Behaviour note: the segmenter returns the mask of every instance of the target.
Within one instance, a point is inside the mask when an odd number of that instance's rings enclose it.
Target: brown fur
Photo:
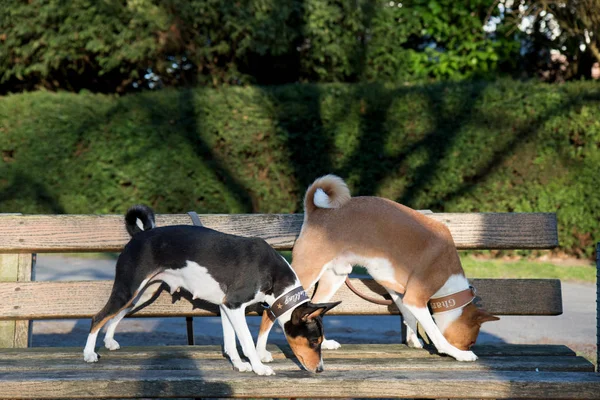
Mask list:
[[[300,336],[294,338],[286,336],[288,342],[293,352],[298,358],[301,363],[306,367],[306,369],[313,372],[316,371],[321,361],[320,352],[313,349],[310,346],[307,338]],[[322,337],[320,340],[322,341]]]
[[[462,268],[450,232],[445,225],[429,218],[409,208],[386,199],[374,197],[355,197],[338,209],[316,209],[308,215],[300,236],[294,245],[292,266],[305,288],[313,284],[321,272],[322,267],[336,257],[349,253],[364,257],[379,257],[388,259],[396,270],[395,282],[379,282],[384,285],[405,294],[404,301],[408,304],[425,306],[430,297],[443,285],[448,277],[453,274],[462,273]]]
[[[303,286],[308,289],[315,284],[326,264],[338,257],[351,254],[367,258],[386,258],[395,270],[395,281],[378,281],[381,285],[404,295],[403,303],[425,308],[429,300],[444,284],[451,275],[464,273],[451,233],[445,225],[401,204],[383,198],[373,197],[362,197],[346,198],[347,187],[341,179],[330,175],[318,179],[308,188],[305,198],[305,218],[301,234],[294,245],[292,267],[296,271]],[[446,329],[454,342],[463,345],[465,340],[471,343],[476,339],[481,323],[477,318],[479,314],[470,311],[465,313],[452,329]],[[314,194],[320,186],[327,193],[332,204],[342,204],[339,208],[330,209],[320,208],[314,204]],[[328,296],[328,282],[321,279],[312,301],[319,301]],[[465,339],[458,340],[462,334]]]
[[[450,344],[462,350],[468,350],[476,341],[472,338],[477,338],[481,327],[481,324],[487,321],[494,321],[500,319],[480,309],[478,309],[472,302],[463,308],[463,312],[459,318],[444,331],[444,335]]]

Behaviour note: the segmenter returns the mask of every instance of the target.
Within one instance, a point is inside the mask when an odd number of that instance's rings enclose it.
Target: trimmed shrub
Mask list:
[[[431,209],[436,212],[521,212],[542,211],[558,213],[561,249],[574,255],[591,257],[594,241],[600,238],[600,197],[596,193],[599,186],[600,154],[600,86],[590,81],[551,86],[506,80],[493,83],[480,82],[403,86],[333,84],[159,91],[123,96],[38,92],[0,97],[0,212],[47,213],[123,213],[130,205],[140,202],[149,204],[162,214],[195,210],[202,213],[301,212],[303,191],[317,176],[335,172],[346,179],[355,195],[382,195],[418,209]]]

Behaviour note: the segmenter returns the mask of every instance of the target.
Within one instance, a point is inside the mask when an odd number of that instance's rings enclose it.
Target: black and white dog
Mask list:
[[[110,297],[102,310],[92,318],[91,328],[84,351],[84,360],[88,362],[98,362],[98,356],[95,352],[96,340],[100,329],[107,323],[104,345],[110,350],[119,350],[119,345],[113,338],[117,324],[128,314],[149,303],[164,281],[169,287],[171,294],[183,289],[191,293],[194,299],[198,298],[219,305],[224,337],[224,353],[228,355],[235,369],[242,371],[253,371],[260,375],[273,375],[273,370],[261,362],[271,361],[270,354],[265,351],[257,354],[245,317],[246,306],[259,302],[267,302],[269,316],[279,322],[293,351],[303,366],[309,371],[318,372],[322,371],[321,343],[323,339],[323,327],[321,316],[339,303],[312,304],[303,289],[298,278],[287,261],[262,239],[238,237],[203,227],[186,225],[155,228],[154,212],[146,206],[135,206],[130,208],[125,217],[126,228],[132,237],[117,260],[115,280]],[[251,363],[241,361],[236,347],[236,335],[245,355]]]

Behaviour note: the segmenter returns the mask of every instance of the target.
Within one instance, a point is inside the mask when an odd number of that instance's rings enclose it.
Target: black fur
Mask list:
[[[127,212],[125,216],[125,222],[126,228],[131,237],[142,231],[137,224],[137,218],[141,221],[144,228],[143,231],[147,231],[151,229],[155,226],[155,216],[153,211],[150,207],[143,205],[133,205]]]
[[[301,336],[307,338],[311,347],[316,349],[318,339],[324,335],[323,329],[322,316],[330,309],[341,303],[341,302],[315,304],[308,302],[297,307],[292,313],[290,321],[286,322],[284,328],[287,335],[291,337]],[[322,309],[321,313],[317,316],[313,318],[306,318],[311,314],[320,309]],[[306,323],[301,323],[303,321]]]
[[[258,292],[277,297],[296,280],[296,276],[281,255],[262,239],[241,237],[223,233],[204,227],[185,225],[151,228],[154,224],[154,214],[150,208],[145,206],[134,206],[125,214],[126,226],[132,237],[117,260],[115,279],[110,298],[104,308],[93,318],[91,330],[94,331],[97,325],[126,306],[145,279],[168,269],[179,269],[187,266],[187,261],[192,261],[207,269],[208,273],[220,284],[221,289],[225,294],[225,306],[233,310],[252,300]],[[143,222],[144,230],[140,230],[136,223],[138,218]]]
[[[268,244],[261,238],[246,238],[222,233],[208,228],[188,225],[160,227],[137,233],[125,247],[117,262],[115,281],[132,283],[130,290],[135,291],[143,280],[156,273],[168,269],[179,269],[185,267],[188,260],[193,261],[207,269],[209,274],[218,282],[226,296],[225,306],[234,309],[253,299],[258,291],[268,294],[280,295],[286,287],[294,283],[295,276],[285,260]]]

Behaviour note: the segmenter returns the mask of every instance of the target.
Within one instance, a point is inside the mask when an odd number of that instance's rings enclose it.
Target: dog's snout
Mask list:
[[[323,370],[323,368],[322,364],[318,366],[316,370],[317,373],[321,373]]]

